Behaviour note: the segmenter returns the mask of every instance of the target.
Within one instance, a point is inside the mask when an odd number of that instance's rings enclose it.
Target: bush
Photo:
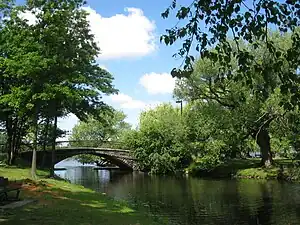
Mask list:
[[[190,162],[190,153],[188,149],[188,142],[186,136],[186,131],[180,114],[176,108],[169,104],[163,104],[155,108],[142,113],[140,117],[140,122],[139,129],[136,131],[128,132],[124,137],[124,143],[134,151],[134,155],[138,160],[139,166],[142,170],[151,172],[152,173],[160,174],[173,173],[186,167]]]
[[[171,173],[175,172],[177,168],[175,167],[178,165],[179,157],[173,157],[167,153],[165,153],[161,155],[157,153],[154,153],[149,155],[151,166],[150,173],[159,174],[164,174]]]
[[[187,170],[189,173],[196,174],[200,173],[201,174],[209,173],[210,172],[219,166],[222,162],[218,156],[214,155],[207,155],[205,156],[197,159],[189,166]]]

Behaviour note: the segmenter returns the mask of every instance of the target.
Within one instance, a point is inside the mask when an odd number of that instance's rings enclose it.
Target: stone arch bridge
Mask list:
[[[111,163],[117,166],[121,169],[128,170],[137,170],[137,165],[136,160],[131,154],[131,150],[115,149],[110,148],[104,147],[106,148],[88,147],[59,147],[55,152],[55,156],[54,165],[59,162],[67,158],[78,155],[83,154],[89,154],[101,157],[105,159]],[[45,150],[43,151],[37,151],[37,165],[41,167],[51,168],[52,164],[52,150]],[[32,156],[32,151],[24,151],[19,154],[20,158],[26,161],[31,162]]]

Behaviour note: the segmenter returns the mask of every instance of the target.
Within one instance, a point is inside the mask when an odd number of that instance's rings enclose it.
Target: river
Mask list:
[[[89,166],[84,166],[71,160],[60,162],[56,167],[67,167],[66,171],[56,171],[57,175],[70,181],[106,194],[116,199],[126,200],[137,208],[140,207],[146,208],[150,213],[158,216],[167,218],[171,224],[178,225],[199,225],[203,224],[208,225],[247,225],[296,225],[300,225],[300,184],[273,181],[251,180],[211,180],[189,177],[159,176],[151,176],[140,172],[126,173],[115,170],[110,171],[106,170],[95,170]]]

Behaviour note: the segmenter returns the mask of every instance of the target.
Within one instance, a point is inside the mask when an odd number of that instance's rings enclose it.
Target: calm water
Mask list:
[[[274,181],[267,182],[254,180],[244,180],[240,181],[228,180],[208,180],[186,177],[151,176],[136,172],[132,173],[121,173],[120,171],[94,170],[90,167],[71,167],[64,171],[56,171],[57,175],[67,179],[74,183],[80,184],[100,192],[104,192],[116,199],[123,199],[129,201],[137,207],[141,206],[146,208],[153,214],[169,218],[170,224],[179,225],[224,224],[228,225],[243,224],[277,225],[300,224],[300,184],[282,183]],[[67,165],[62,163],[59,167]]]

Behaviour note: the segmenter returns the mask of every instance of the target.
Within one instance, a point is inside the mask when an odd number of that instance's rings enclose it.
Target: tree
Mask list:
[[[184,6],[178,6],[177,0],[173,0],[171,5],[166,11],[162,13],[162,18],[168,18],[173,10],[176,12],[176,17],[178,21],[177,25],[170,29],[166,29],[166,34],[160,38],[167,45],[172,45],[178,40],[183,40],[182,48],[174,55],[184,58],[183,69],[173,69],[172,75],[178,77],[187,77],[192,73],[195,60],[195,54],[199,54],[200,58],[207,58],[220,64],[220,70],[219,79],[226,77],[236,80],[246,79],[246,84],[252,88],[258,74],[266,83],[271,82],[269,74],[274,72],[281,81],[280,89],[283,94],[290,93],[288,102],[282,100],[281,104],[288,109],[300,103],[299,81],[300,43],[300,36],[296,29],[300,24],[300,5],[298,0],[275,1],[271,0],[257,1],[231,0],[233,1],[216,0],[214,1],[210,0],[206,1],[198,0],[192,1]],[[283,51],[277,48],[275,43],[268,37],[269,29],[278,30],[282,33],[287,33],[291,34],[291,44]],[[262,48],[272,59],[267,67],[262,61],[256,62],[255,52],[247,48],[242,48],[240,43],[250,43],[254,49]],[[235,74],[227,74],[231,69],[231,61],[236,61],[237,68]],[[289,65],[289,69],[282,70],[282,66],[286,61]],[[230,42],[228,38],[229,36],[235,41]],[[252,71],[255,66],[255,75]],[[215,51],[211,51],[212,47]]]
[[[100,68],[95,62],[95,58],[99,53],[99,49],[90,30],[86,17],[87,13],[81,9],[85,1],[49,1],[44,2],[32,1],[28,1],[28,5],[27,10],[35,14],[38,21],[35,25],[35,35],[38,37],[43,49],[42,53],[44,57],[48,59],[48,70],[44,71],[44,75],[49,81],[44,89],[49,96],[43,99],[49,106],[49,112],[52,112],[52,116],[56,122],[59,110],[64,109],[66,114],[73,113],[79,118],[85,120],[89,113],[97,114],[99,110],[106,110],[107,106],[102,100],[100,93],[112,94],[116,92],[111,83],[113,77],[108,72]],[[55,146],[55,140],[53,140],[53,155]],[[53,133],[57,129],[54,121],[54,128]]]
[[[143,112],[140,116],[139,130],[127,133],[127,144],[134,152],[135,157],[137,158],[141,169],[153,173],[171,173],[181,169],[188,165],[191,159],[188,149],[188,144],[186,141],[186,133],[183,124],[179,109],[174,107],[170,104],[163,104],[153,109]]]
[[[100,120],[92,116],[88,117],[87,121],[80,121],[72,130],[72,136],[70,137],[70,141],[82,141],[84,146],[88,144],[96,145],[100,145],[104,142],[110,141],[115,142],[113,141],[118,141],[123,132],[131,128],[130,124],[124,121],[127,116],[122,112],[113,110],[112,113],[108,113],[107,111],[101,112],[100,111],[101,115],[98,115],[98,118],[103,118]]]
[[[57,117],[65,115],[71,112],[84,121],[89,114],[98,114],[99,110],[105,110],[109,108],[102,100],[101,93],[110,94],[117,91],[112,85],[113,76],[96,64],[96,58],[99,53],[99,49],[95,42],[86,19],[86,12],[81,8],[85,2],[80,0],[62,1],[49,0],[45,1],[34,1],[28,0],[26,5],[19,7],[14,7],[9,16],[9,20],[4,21],[1,31],[1,51],[2,55],[1,62],[1,92],[0,100],[1,104],[1,120],[5,122],[8,136],[9,149],[10,153],[17,153],[18,144],[25,135],[28,126],[34,124],[37,129],[37,122],[44,117],[53,120],[53,133],[52,137],[56,137]],[[20,16],[23,12],[32,13],[37,21],[31,25]],[[13,137],[18,131],[18,139]],[[55,147],[55,139],[53,139],[53,150]],[[13,154],[9,157],[12,164]]]
[[[179,81],[175,95],[186,100],[197,100],[202,102],[199,114],[208,113],[208,121],[213,120],[216,124],[210,128],[214,127],[213,133],[213,137],[216,138],[216,133],[223,132],[221,140],[225,141],[226,145],[229,144],[226,140],[236,140],[233,142],[231,141],[230,145],[235,152],[236,147],[246,140],[249,136],[253,138],[261,149],[262,160],[262,164],[268,166],[272,164],[272,155],[270,141],[270,124],[285,116],[286,112],[280,105],[280,102],[286,101],[289,97],[287,94],[283,95],[280,91],[279,87],[281,80],[273,73],[268,74],[270,81],[265,81],[255,69],[254,64],[252,67],[253,87],[245,86],[246,79],[234,80],[224,77],[220,81],[220,63],[212,61],[208,59],[200,59],[194,67],[194,72],[189,78]],[[257,63],[262,63],[268,68],[273,56],[265,54],[264,49],[255,49],[253,54]],[[276,33],[268,38],[273,41],[282,52],[289,43],[289,36],[279,38]],[[238,62],[231,61],[231,70],[226,72],[227,74],[231,73],[234,77],[237,72]],[[288,68],[288,64],[286,62],[280,70],[284,70]],[[245,49],[251,49],[252,45],[244,45]],[[211,137],[212,133],[207,136]],[[209,111],[205,110],[206,107]]]
[[[0,91],[1,119],[5,125],[7,133],[7,139],[9,163],[13,163],[21,142],[21,137],[25,135],[29,122],[34,120],[35,116],[35,111],[31,99],[32,93],[35,88],[32,78],[42,70],[44,61],[37,53],[38,44],[33,39],[29,27],[17,15],[19,10],[13,6],[7,15],[7,19],[2,19],[1,40],[1,80]]]

